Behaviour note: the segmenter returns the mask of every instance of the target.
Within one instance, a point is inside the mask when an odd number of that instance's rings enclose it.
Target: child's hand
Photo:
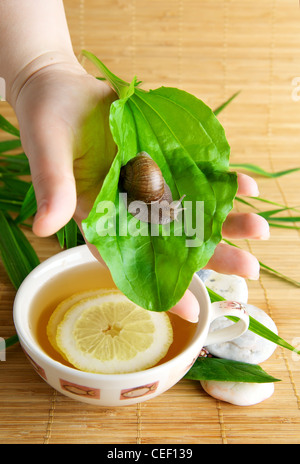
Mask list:
[[[15,108],[19,122],[23,148],[29,159],[38,206],[38,210],[33,227],[34,232],[41,237],[53,234],[74,217],[80,227],[82,221],[88,214],[101,187],[102,183],[116,153],[116,147],[112,139],[108,121],[110,105],[116,97],[112,90],[104,83],[87,74],[81,66],[72,64],[67,65],[57,64],[42,69],[33,75],[22,88],[16,101]],[[206,267],[222,273],[234,274],[257,279],[259,274],[259,264],[256,258],[246,251],[220,243]],[[245,238],[267,239],[269,235],[268,223],[261,217],[254,214],[229,213],[223,227],[223,236],[228,239]],[[239,173],[239,195],[257,196],[258,192],[256,182],[250,177]],[[184,301],[176,310],[182,317],[193,320],[197,317]],[[89,245],[94,254],[101,259],[95,247]]]
[[[40,236],[47,236],[56,232],[74,216],[78,223],[87,216],[100,189],[105,176],[116,153],[116,148],[110,132],[108,120],[110,105],[116,97],[108,85],[87,74],[81,66],[68,63],[48,66],[33,74],[21,89],[14,105],[20,128],[22,145],[29,160],[38,207],[38,212],[34,220],[33,231]]]

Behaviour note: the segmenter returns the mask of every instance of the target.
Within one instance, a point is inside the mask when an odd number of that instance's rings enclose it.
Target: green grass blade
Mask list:
[[[12,283],[17,290],[24,279],[38,263],[33,249],[30,243],[20,229],[16,233],[16,227],[10,217],[0,211],[0,252],[3,264]]]
[[[257,201],[266,203],[272,205],[277,206],[284,209],[286,206],[276,202],[271,201],[261,197],[249,197],[250,199],[257,200]],[[293,210],[300,213],[299,206],[295,206],[297,207],[290,207],[287,209]]]
[[[283,207],[283,208],[271,210],[263,211],[258,214],[267,219],[268,218],[272,217],[273,218],[271,219],[276,219],[271,216],[273,216],[279,213],[288,211],[289,210],[294,210],[294,208],[287,207]],[[283,220],[287,218],[281,218]]]
[[[1,115],[0,116],[0,129],[1,129],[6,132],[17,137],[20,137],[20,133],[18,129],[15,127],[6,119]]]
[[[23,255],[28,262],[31,269],[31,270],[35,268],[39,263],[40,265],[40,261],[34,249],[23,232],[20,227],[16,225],[13,221],[10,221],[10,226],[13,233],[17,241]]]
[[[235,168],[241,168],[268,178],[275,178],[283,176],[300,170],[300,167],[290,169],[273,173],[265,171],[265,170],[258,166],[253,164],[245,163],[239,163],[237,164],[230,164],[230,167]]]
[[[258,209],[255,205],[253,205],[248,201],[243,198],[237,196],[236,195],[235,200],[248,206],[249,206],[257,211],[259,211],[259,207]]]
[[[65,244],[65,227],[63,227],[58,231],[56,233],[57,237],[61,248],[63,248]]]
[[[0,153],[0,162],[1,172],[7,175],[13,176],[18,175],[26,175],[30,174],[29,161],[24,153],[17,154],[11,155],[13,154],[6,154]]]
[[[19,339],[17,335],[17,334],[14,335],[6,339],[5,340],[5,347],[6,349],[15,344],[18,343]]]
[[[239,91],[234,94],[226,101],[218,107],[213,111],[215,115],[216,116],[228,106],[239,94],[241,92]]]
[[[259,263],[262,269],[273,274],[278,277],[298,287],[300,287],[300,282],[293,279],[283,274],[267,265],[259,261]]]
[[[1,198],[0,199],[0,208],[2,211],[13,212],[19,213],[21,209],[22,202],[17,200],[9,200]]]
[[[65,228],[65,244],[67,249],[70,248],[77,246],[77,225],[73,218],[65,225],[64,230]]]
[[[249,317],[250,321],[249,326],[249,330],[255,333],[260,336],[269,340],[280,346],[296,353],[300,355],[300,351],[296,349],[291,345],[283,339],[259,322],[250,316]],[[218,301],[225,301],[225,298],[219,295],[208,288],[207,289],[208,293],[210,297],[212,303]],[[237,323],[238,319],[239,318],[230,316],[225,316],[229,319]]]
[[[262,216],[269,220],[277,222],[299,222],[300,220],[300,216],[296,216],[292,217],[293,216],[285,217],[275,217],[271,216],[271,217],[267,215],[266,217],[261,213],[258,214]]]
[[[259,260],[260,267],[264,270],[273,274],[281,279],[286,281],[298,287],[300,287],[300,282],[297,281],[285,275],[265,264],[260,261]],[[235,244],[226,239],[223,239],[224,241],[225,242],[232,246],[237,247],[235,248],[240,248]]]
[[[34,189],[32,184],[31,184],[27,192],[23,202],[22,205],[19,216],[15,219],[16,224],[23,222],[27,219],[35,214],[37,210],[37,204]]]
[[[277,223],[273,223],[269,221],[268,222],[268,223],[270,227],[279,228],[285,229],[300,230],[300,227],[296,226],[290,226],[282,224]]]
[[[1,141],[0,142],[0,153],[2,153],[10,151],[15,149],[21,147],[21,141],[18,139],[15,140]]]

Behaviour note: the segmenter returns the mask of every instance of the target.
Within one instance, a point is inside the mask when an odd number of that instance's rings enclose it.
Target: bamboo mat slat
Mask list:
[[[214,109],[239,89],[241,93],[220,116],[231,147],[231,163],[254,163],[271,172],[300,166],[300,102],[292,99],[293,79],[300,76],[300,50],[299,3],[295,0],[225,0],[221,2],[208,0],[65,0],[66,13],[75,52],[87,70],[96,76],[95,68],[79,55],[82,48],[93,51],[114,73],[129,81],[135,75],[144,82],[144,88],[154,88],[162,85],[180,87],[202,99]],[[35,373],[17,344],[7,350],[5,362],[0,362],[0,443],[15,443],[54,444],[58,443],[161,444],[193,444],[300,443],[300,358],[291,352],[278,347],[272,357],[261,365],[265,370],[283,381],[275,384],[275,394],[268,400],[255,406],[242,408],[218,401],[206,395],[197,382],[183,380],[160,397],[137,405],[119,408],[97,408],[74,401],[55,392]],[[299,288],[263,272],[257,282],[249,281],[249,302],[264,309],[274,320],[281,336],[299,349],[300,333]],[[243,248],[255,254],[261,261],[299,281],[300,231],[272,228],[270,241],[259,242],[252,240],[238,242]],[[289,206],[298,206],[299,202],[300,172],[270,180],[255,175],[262,197]],[[7,337],[14,334],[12,305],[15,293],[0,262],[0,336]],[[26,232],[41,260],[59,252],[59,247],[55,238],[40,239]],[[16,124],[16,117],[8,104],[0,102],[0,113]],[[258,204],[259,209],[271,209],[268,205]],[[243,211],[244,207],[239,203],[236,210]]]

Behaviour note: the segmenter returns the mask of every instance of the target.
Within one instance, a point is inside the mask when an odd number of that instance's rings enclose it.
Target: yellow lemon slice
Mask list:
[[[65,355],[59,348],[56,342],[56,337],[57,329],[58,325],[62,320],[67,311],[76,303],[85,298],[91,297],[96,295],[111,294],[120,293],[120,291],[116,289],[99,289],[95,290],[91,290],[78,293],[74,294],[70,297],[62,301],[56,308],[53,312],[49,319],[46,330],[48,339],[55,350],[57,351],[66,359]]]
[[[73,305],[65,314],[62,320],[57,326],[56,341],[58,347],[72,365],[83,371],[95,373],[116,374],[134,372],[152,367],[165,356],[173,340],[173,331],[169,316],[165,313],[148,311],[136,305],[125,297],[121,292],[112,294],[94,295],[81,300]]]

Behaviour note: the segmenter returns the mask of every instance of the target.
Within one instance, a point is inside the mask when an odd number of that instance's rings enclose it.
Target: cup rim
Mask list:
[[[210,298],[205,286],[198,275],[194,273],[191,283],[194,281],[201,287],[207,310],[205,314],[200,312],[201,321],[203,326],[201,330],[198,326],[199,333],[194,335],[194,339],[190,343],[181,353],[169,360],[159,365],[143,370],[128,373],[112,374],[105,374],[82,371],[73,367],[67,366],[55,360],[45,353],[35,340],[34,343],[28,336],[25,328],[22,323],[22,306],[21,302],[24,294],[27,290],[29,285],[31,286],[32,281],[40,272],[53,264],[71,256],[81,251],[86,257],[86,261],[81,261],[82,265],[90,262],[97,261],[88,248],[87,244],[83,244],[57,253],[44,261],[37,266],[28,274],[19,287],[15,296],[13,307],[13,319],[15,327],[21,343],[29,353],[34,353],[43,362],[53,368],[67,374],[71,374],[76,377],[111,381],[116,379],[121,380],[134,378],[138,374],[158,372],[176,363],[180,358],[184,357],[189,350],[193,350],[196,344],[198,344],[201,337],[205,340],[209,329],[209,316]],[[74,261],[74,266],[81,263],[78,261]],[[200,353],[202,346],[199,346],[199,353]],[[31,303],[27,303],[28,308]],[[87,250],[90,255],[86,254]],[[35,289],[34,294],[38,291]],[[195,324],[200,324],[200,321]]]

